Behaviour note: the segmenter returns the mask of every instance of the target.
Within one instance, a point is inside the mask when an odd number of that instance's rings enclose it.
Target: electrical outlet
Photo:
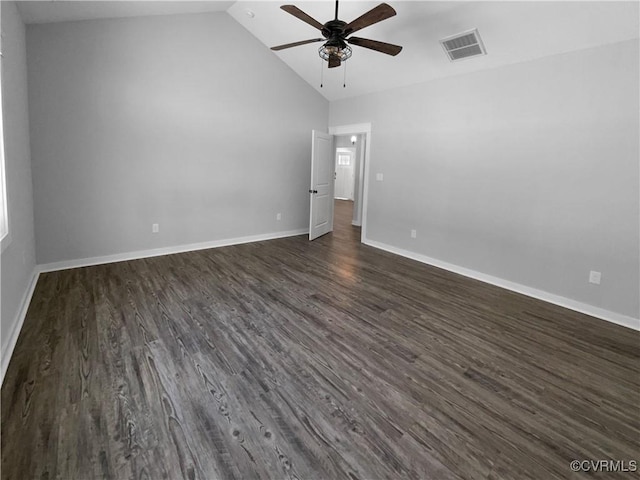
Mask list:
[[[414,240],[417,236],[417,231],[414,229],[412,229],[411,232],[411,238],[414,238]]]
[[[594,271],[590,271],[589,278],[589,282],[593,284],[599,285],[601,282],[601,272]]]
[[[383,181],[383,174],[381,173],[376,173],[376,181]]]
[[[276,218],[277,221],[280,221],[282,219],[282,215],[281,213],[277,213]]]
[[[153,224],[152,225],[152,233],[158,233],[159,231],[159,224],[155,223]]]

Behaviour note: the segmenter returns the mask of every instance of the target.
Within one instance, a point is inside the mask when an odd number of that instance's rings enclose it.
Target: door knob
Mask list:
[[[317,194],[319,192],[316,190],[311,190],[310,188],[309,193]]]

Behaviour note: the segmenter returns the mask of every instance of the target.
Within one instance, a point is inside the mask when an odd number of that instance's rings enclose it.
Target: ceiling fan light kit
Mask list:
[[[331,59],[337,59],[343,62],[350,58],[352,54],[352,49],[347,45],[342,46],[336,45],[330,45],[326,44],[318,49],[319,55],[322,59],[327,61],[331,64]]]
[[[281,9],[319,30],[325,38],[319,38],[300,41],[270,48],[275,51],[316,42],[326,41],[318,50],[320,58],[328,62],[328,68],[338,67],[352,56],[351,44],[394,56],[401,52],[402,46],[351,36],[355,32],[396,15],[396,11],[386,3],[382,3],[349,23],[338,19],[338,1],[336,0],[335,13],[334,19],[322,24],[295,6],[291,5],[282,5]]]

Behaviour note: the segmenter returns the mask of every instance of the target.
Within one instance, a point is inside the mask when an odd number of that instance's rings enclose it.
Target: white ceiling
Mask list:
[[[324,69],[324,87],[320,88],[321,62],[316,51],[321,43],[311,44],[271,53],[279,57],[305,80],[329,100],[333,100],[495,67],[640,37],[639,3],[635,1],[623,2],[564,2],[420,1],[385,0],[397,10],[396,16],[358,32],[358,36],[401,45],[405,48],[398,56],[393,57],[354,46],[352,58],[347,61],[347,87],[343,88],[344,68]],[[285,0],[263,1],[213,1],[39,1],[17,2],[25,23],[39,23],[70,20],[215,11],[226,11],[267,47],[319,37],[317,30],[280,9],[281,4],[294,4],[322,23],[333,18],[335,4],[332,0],[318,1]],[[487,49],[487,55],[450,63],[437,40],[477,27]],[[380,1],[367,2],[355,1],[340,1],[339,17],[348,22],[377,5]],[[253,19],[246,14],[247,9],[254,13]]]
[[[27,1],[23,0],[16,3],[24,22],[28,24],[107,18],[117,18],[156,15],[164,15],[188,13],[197,13],[227,10],[234,2],[230,1],[152,1],[148,0],[126,1]]]

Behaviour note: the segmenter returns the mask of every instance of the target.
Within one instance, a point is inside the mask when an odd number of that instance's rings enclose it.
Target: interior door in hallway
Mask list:
[[[309,241],[317,238],[333,230],[334,188],[334,140],[332,135],[313,130],[312,135],[312,148],[310,193],[310,214]]]

